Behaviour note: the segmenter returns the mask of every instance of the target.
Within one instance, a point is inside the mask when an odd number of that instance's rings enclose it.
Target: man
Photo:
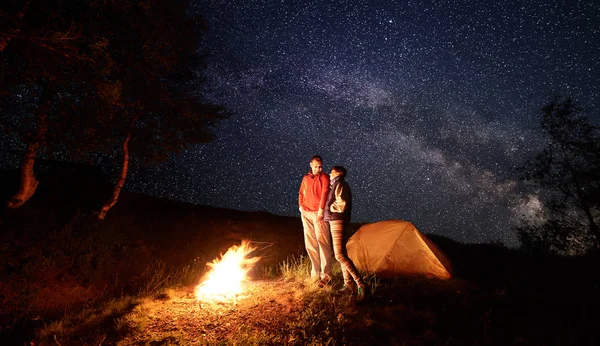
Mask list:
[[[316,155],[311,158],[310,165],[311,171],[306,174],[303,178],[300,186],[298,200],[304,232],[305,247],[312,264],[311,277],[321,288],[329,284],[332,278],[332,255],[331,236],[329,230],[328,224],[323,220],[323,216],[326,200],[329,193],[329,179],[328,175],[322,172],[322,160],[320,156]]]
[[[363,300],[365,295],[366,285],[352,261],[346,254],[344,240],[346,230],[351,218],[352,202],[352,196],[349,184],[345,181],[346,169],[341,166],[333,166],[329,175],[330,181],[330,190],[324,212],[324,220],[329,222],[330,230],[332,237],[334,256],[339,263],[342,270],[344,285],[340,292],[347,293],[353,292],[352,286],[357,286],[357,300]]]

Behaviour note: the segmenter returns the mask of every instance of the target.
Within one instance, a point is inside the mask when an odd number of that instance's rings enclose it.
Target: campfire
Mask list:
[[[256,248],[252,246],[248,240],[242,240],[240,247],[236,245],[229,248],[227,252],[221,256],[220,260],[216,259],[206,265],[211,268],[203,280],[195,289],[195,293],[196,299],[200,301],[213,300],[219,300],[223,301],[231,299],[237,299],[239,295],[243,293],[243,283],[248,280],[247,273],[261,257],[248,257]]]

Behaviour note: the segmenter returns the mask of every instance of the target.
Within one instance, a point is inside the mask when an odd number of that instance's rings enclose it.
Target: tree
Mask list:
[[[536,191],[539,198],[543,203],[543,207],[534,218],[524,219],[517,231],[523,248],[528,250],[564,253],[576,253],[599,247],[600,241],[600,234],[598,226],[598,213],[600,206],[600,132],[598,127],[591,124],[583,114],[583,109],[570,98],[556,98],[541,109],[542,116],[541,127],[546,139],[546,147],[522,167],[522,176]]]
[[[30,0],[24,1],[14,0],[0,5],[0,60],[2,71],[0,82],[0,95],[3,107],[0,127],[6,132],[17,136],[26,146],[21,166],[21,182],[19,191],[9,200],[8,207],[18,208],[34,194],[38,184],[33,168],[38,151],[52,142],[51,134],[63,134],[64,124],[57,116],[71,103],[67,101],[69,94],[64,92],[77,80],[78,75],[93,63],[98,63],[102,47],[85,40],[81,30],[86,12],[79,6],[79,2],[73,0],[55,1]],[[29,104],[35,105],[32,110]]]
[[[99,211],[99,219],[104,218],[107,212],[116,202],[125,182],[131,154],[151,163],[163,162],[172,154],[177,154],[190,145],[208,142],[214,138],[212,130],[227,114],[223,107],[212,104],[193,93],[201,80],[198,73],[204,65],[198,53],[203,26],[200,18],[187,15],[188,1],[174,1],[154,0],[149,1],[120,2],[117,6],[107,6],[96,20],[98,34],[109,38],[108,51],[112,60],[109,72],[101,85],[102,103],[108,110],[90,118],[98,119],[98,128],[102,128],[103,138],[109,132],[119,141],[122,155],[121,171],[114,188],[112,197]],[[101,115],[119,113],[118,117],[108,118]]]
[[[19,208],[34,192],[37,185],[33,172],[35,156],[40,148],[66,154],[73,160],[92,160],[97,155],[112,155],[117,152],[122,153],[121,172],[114,187],[113,196],[98,213],[101,219],[116,202],[125,181],[131,154],[150,162],[159,162],[193,144],[207,142],[213,139],[212,128],[227,115],[223,107],[211,104],[194,93],[194,87],[203,80],[198,77],[204,63],[198,54],[202,25],[200,19],[186,15],[188,1],[153,0],[141,1],[119,0],[98,2],[69,0],[47,2],[31,0],[1,11],[0,16],[7,19],[0,27],[0,46],[4,47],[2,66],[6,76],[1,87],[14,102],[24,96],[14,90],[27,90],[30,102],[38,105],[37,117],[31,116],[22,101],[20,107],[8,107],[0,126],[19,134],[22,141],[28,144],[23,161],[21,190],[8,205]],[[3,16],[13,12],[21,14]]]

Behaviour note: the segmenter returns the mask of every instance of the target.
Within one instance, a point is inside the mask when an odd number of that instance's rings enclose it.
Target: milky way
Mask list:
[[[189,11],[204,17],[209,28],[201,48],[209,53],[205,85],[192,91],[226,106],[235,114],[216,129],[217,139],[211,144],[194,147],[160,167],[135,170],[126,188],[178,200],[249,211],[259,210],[281,215],[297,216],[297,188],[313,154],[323,156],[325,171],[334,165],[346,166],[354,197],[353,222],[372,222],[388,219],[411,220],[421,231],[446,236],[462,242],[486,242],[498,240],[510,245],[516,245],[514,228],[520,215],[531,203],[531,196],[523,192],[515,169],[541,148],[538,109],[556,95],[572,96],[589,110],[596,110],[600,100],[600,5],[591,1],[516,1],[512,2],[434,1],[287,1],[226,0],[220,1],[195,1]]]

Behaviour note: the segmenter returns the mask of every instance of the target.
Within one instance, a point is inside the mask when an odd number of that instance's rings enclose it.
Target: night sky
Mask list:
[[[596,115],[600,100],[600,4],[596,1],[407,1],[197,0],[189,10],[204,17],[209,28],[202,48],[208,50],[205,88],[191,90],[229,108],[235,114],[216,129],[217,140],[209,144],[193,147],[167,164],[154,168],[133,168],[126,189],[193,203],[298,217],[297,194],[302,176],[308,172],[311,155],[322,155],[326,173],[334,165],[345,165],[354,197],[353,222],[372,222],[389,219],[411,220],[422,232],[442,235],[463,242],[486,242],[499,240],[508,245],[517,245],[514,229],[520,214],[533,211],[538,205],[535,195],[524,193],[515,169],[542,147],[538,109],[557,95],[571,96]]]
[[[462,242],[501,241],[508,245],[517,245],[514,229],[520,214],[530,212],[539,206],[535,195],[524,193],[515,169],[541,148],[539,108],[557,95],[571,96],[587,109],[596,112],[600,99],[600,4],[593,1],[527,1],[475,3],[471,1],[287,1],[196,1],[190,11],[203,15],[209,28],[204,44],[209,51],[206,89],[194,91],[228,107],[235,114],[216,129],[217,139],[211,144],[195,147],[160,168],[135,172],[128,188],[173,199],[242,210],[297,216],[297,192],[302,177],[308,170],[311,155],[322,155],[327,173],[332,165],[345,165],[354,196],[353,222],[372,222],[389,219],[411,220],[422,232],[443,235]]]

